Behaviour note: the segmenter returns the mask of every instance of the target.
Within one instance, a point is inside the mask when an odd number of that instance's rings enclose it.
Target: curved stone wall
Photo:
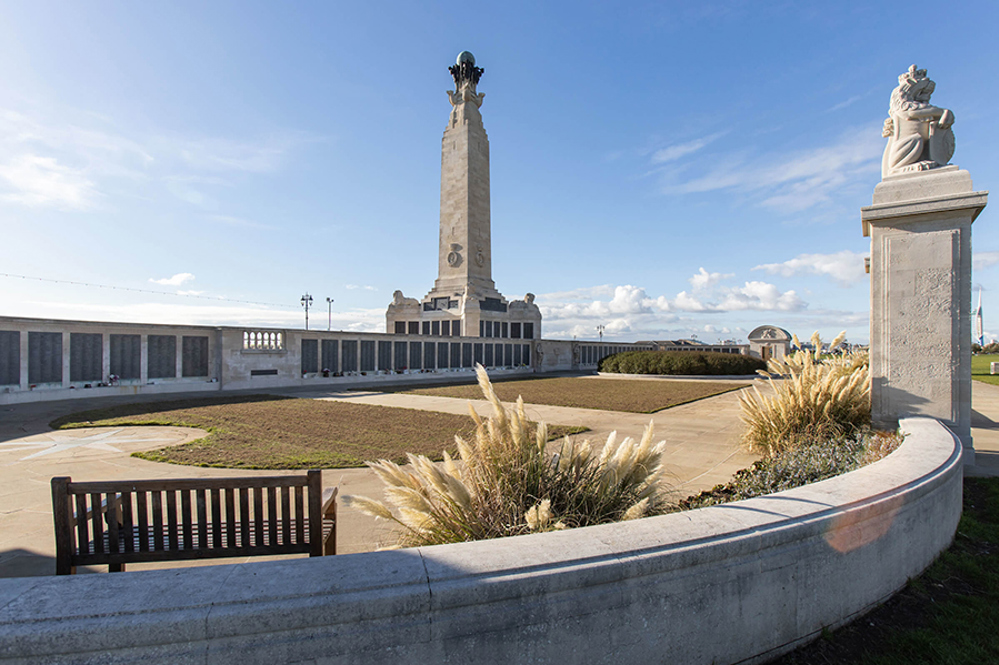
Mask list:
[[[902,420],[907,441],[887,459],[844,476],[766,497],[638,521],[491,541],[332,557],[106,575],[0,580],[0,660],[62,662],[267,663],[305,661],[311,663],[714,663],[761,662],[845,622],[883,601],[926,567],[951,542],[961,512],[962,474],[960,444],[946,428],[928,417]]]

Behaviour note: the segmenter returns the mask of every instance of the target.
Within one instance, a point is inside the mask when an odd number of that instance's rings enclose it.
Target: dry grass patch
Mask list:
[[[671,407],[746,387],[750,383],[727,383],[703,381],[665,381],[610,379],[589,379],[567,377],[494,382],[493,387],[498,398],[504,402],[515,402],[519,396],[528,404],[559,406],[639,413],[652,413]],[[465,385],[415,389],[405,391],[410,394],[439,396],[463,399],[482,399],[482,394],[478,385]]]
[[[454,435],[472,436],[476,423],[468,416],[360,404],[260,395],[247,397],[205,398],[143,404],[132,404],[71,414],[52,422],[54,428],[135,425],[167,425],[197,427],[209,431],[209,437],[185,444],[139,453],[134,456],[153,461],[211,467],[265,469],[337,468],[362,466],[366,460],[381,458],[404,463],[408,453],[426,455],[439,460],[443,449],[455,451]],[[552,437],[582,431],[586,428],[550,427]]]

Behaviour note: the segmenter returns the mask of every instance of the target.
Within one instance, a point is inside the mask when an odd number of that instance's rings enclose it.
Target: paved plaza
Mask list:
[[[51,510],[50,478],[66,474],[76,480],[107,480],[268,475],[281,472],[203,468],[152,462],[129,456],[133,452],[186,443],[205,435],[197,429],[158,426],[97,428],[53,432],[47,424],[60,415],[108,404],[110,400],[77,400],[1,407],[0,416],[0,578],[54,574],[54,541]],[[650,420],[655,424],[656,440],[667,440],[666,462],[680,497],[724,482],[736,471],[755,460],[739,446],[740,423],[737,391],[648,415],[528,404],[529,418],[551,424],[584,425],[592,431],[579,435],[601,444],[612,430],[620,436],[638,437]],[[979,465],[968,473],[999,475],[999,387],[975,382],[973,426]],[[345,401],[460,414],[467,413],[468,401],[450,398],[373,392],[280,391],[299,397]],[[391,543],[390,525],[341,506],[338,533],[338,551],[345,554],[372,550]],[[367,468],[325,470],[324,485],[339,485],[341,493],[381,497],[381,484]],[[246,559],[232,558],[209,562],[130,565],[129,570],[241,562]],[[488,416],[492,409],[485,401],[473,401],[477,413]],[[104,567],[95,567],[78,572],[101,572]],[[616,380],[612,378],[591,377],[587,380]]]

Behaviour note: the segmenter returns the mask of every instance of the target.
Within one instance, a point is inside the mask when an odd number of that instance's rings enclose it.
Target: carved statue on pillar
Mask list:
[[[950,110],[939,108],[928,103],[936,84],[927,77],[927,70],[911,65],[909,70],[898,77],[899,84],[891,94],[889,116],[884,122],[883,136],[889,139],[883,156],[882,177],[935,168],[948,164],[955,151],[955,139],[951,127],[954,121],[954,115]]]

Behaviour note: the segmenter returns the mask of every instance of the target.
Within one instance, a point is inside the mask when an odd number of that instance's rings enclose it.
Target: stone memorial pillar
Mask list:
[[[928,104],[935,84],[914,65],[899,77],[899,85],[893,92],[883,135],[889,139],[882,163],[882,182],[875,187],[873,205],[862,208],[863,235],[871,237],[871,327],[872,421],[877,428],[895,429],[901,416],[925,415],[941,419],[961,440],[965,449],[965,464],[974,464],[974,451],[970,431],[971,395],[971,225],[987,204],[987,192],[974,192],[970,173],[948,164],[954,152],[953,112]]]
[[[532,294],[526,294],[522,300],[509,301],[498,291],[492,278],[489,140],[483,124],[481,108],[485,94],[476,90],[485,69],[477,67],[472,53],[463,50],[449,70],[456,88],[447,92],[452,109],[442,139],[438,276],[431,291],[421,300],[405,297],[401,291],[396,291],[386,313],[387,332],[394,333],[397,324],[407,329],[410,323],[419,323],[422,335],[423,324],[459,326],[463,337],[479,337],[481,322],[486,337],[499,337],[493,326],[532,323],[536,337],[540,337],[542,316]]]

